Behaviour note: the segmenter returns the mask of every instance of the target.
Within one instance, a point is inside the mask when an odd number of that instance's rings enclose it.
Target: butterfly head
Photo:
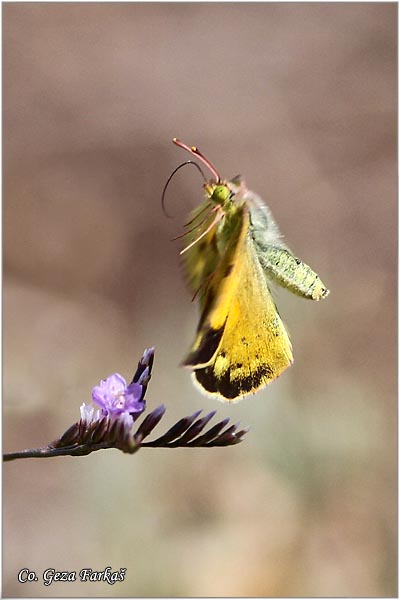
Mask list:
[[[212,182],[208,182],[204,187],[207,199],[208,199],[216,205],[224,206],[232,197],[232,193],[229,187],[227,182],[220,182],[216,183]]]
[[[231,204],[242,204],[244,194],[247,190],[244,180],[241,176],[235,176],[231,181],[207,182],[204,186],[206,197],[216,205],[223,207],[226,207]]]

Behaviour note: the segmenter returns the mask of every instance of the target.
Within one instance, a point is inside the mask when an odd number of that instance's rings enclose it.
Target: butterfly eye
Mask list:
[[[231,192],[227,186],[225,185],[216,185],[214,189],[212,194],[211,199],[217,204],[223,205],[231,196]]]

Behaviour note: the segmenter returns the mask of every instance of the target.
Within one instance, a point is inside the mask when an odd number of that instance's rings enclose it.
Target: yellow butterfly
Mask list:
[[[196,147],[190,147],[174,137],[173,142],[193,155],[211,171],[214,179],[204,184],[205,200],[189,220],[190,229],[185,233],[188,243],[181,253],[184,258],[184,266],[190,286],[200,300],[201,313],[196,338],[182,365],[193,370],[193,380],[203,393],[228,402],[234,402],[261,389],[279,376],[293,361],[291,342],[270,292],[270,282],[276,282],[296,294],[314,300],[325,298],[329,292],[319,277],[310,267],[294,256],[282,241],[281,235],[269,209],[258,195],[248,189],[240,175],[230,181],[222,180],[212,163],[202,155]]]

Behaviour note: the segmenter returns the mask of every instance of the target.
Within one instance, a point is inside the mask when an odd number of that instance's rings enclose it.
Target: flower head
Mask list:
[[[100,385],[95,386],[92,390],[92,399],[97,406],[82,404],[80,408],[81,418],[75,428],[71,428],[59,439],[62,445],[78,439],[83,443],[102,443],[107,442],[117,444],[119,448],[129,452],[133,451],[139,446],[134,438],[134,423],[147,406],[144,398],[151,374],[154,357],[154,348],[150,348],[144,352],[138,363],[137,369],[131,383],[127,385],[126,380],[119,373],[115,373],[100,381]]]
[[[145,408],[145,402],[141,399],[142,395],[142,385],[133,381],[128,387],[125,379],[120,374],[116,373],[101,381],[99,386],[95,386],[92,391],[92,399],[102,410],[102,414],[111,418],[120,416],[124,413],[134,416],[141,413]]]

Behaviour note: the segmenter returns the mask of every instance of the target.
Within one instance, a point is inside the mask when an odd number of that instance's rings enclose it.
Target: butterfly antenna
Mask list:
[[[191,160],[188,160],[178,166],[172,173],[169,177],[164,187],[161,200],[161,204],[163,212],[167,218],[173,218],[167,212],[165,206],[165,196],[167,188],[171,180],[177,171],[184,166],[190,164],[194,166],[198,169],[202,176],[206,184],[207,180],[200,166],[195,162]]]
[[[190,147],[185,144],[178,139],[173,137],[173,143],[179,147],[187,151],[194,156],[196,156],[211,172],[216,181],[217,184],[220,183],[221,179],[219,174],[217,170],[211,162],[204,156],[202,154],[198,149],[198,148],[194,146]]]

